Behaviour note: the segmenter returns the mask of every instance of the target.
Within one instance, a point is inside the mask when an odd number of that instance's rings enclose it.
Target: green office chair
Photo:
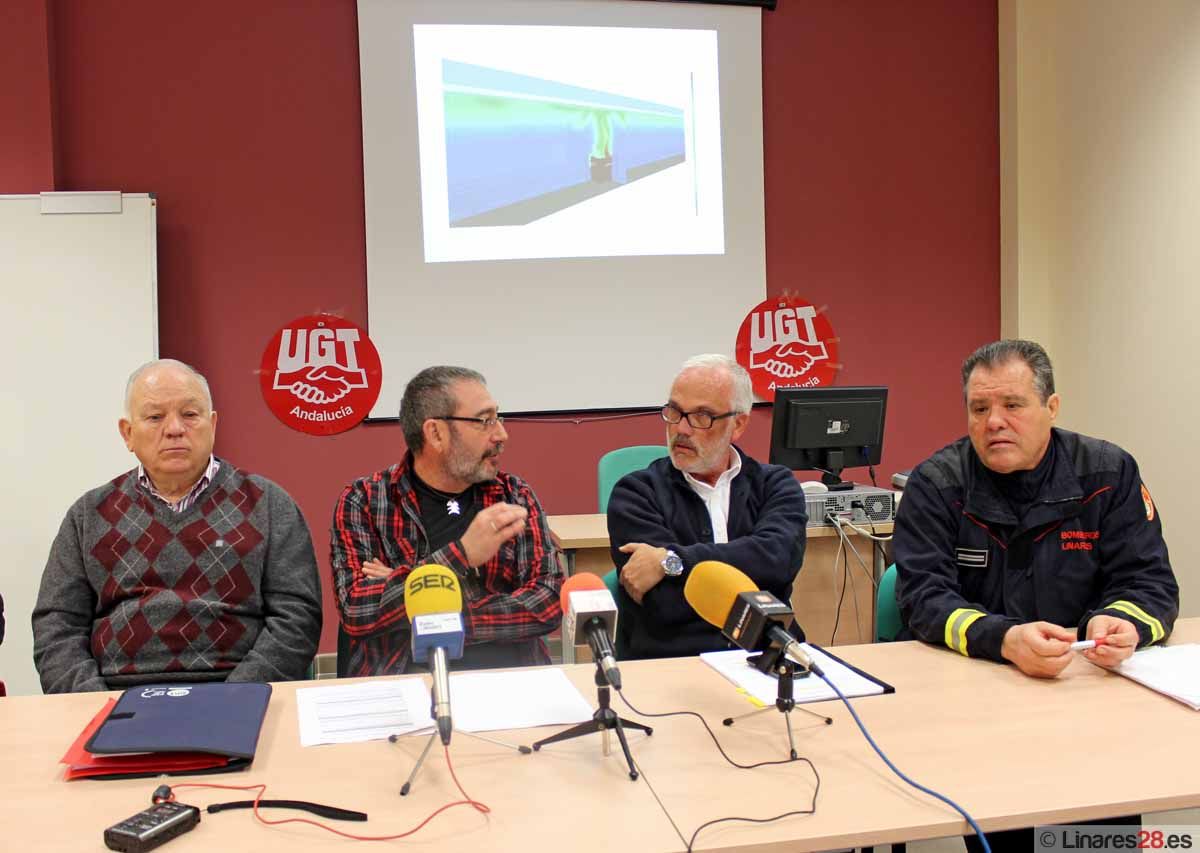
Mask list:
[[[619,584],[618,573],[615,568],[606,573],[602,578],[608,590],[615,600],[618,600],[618,592]],[[1,688],[3,683],[0,683]]]
[[[893,641],[903,626],[896,594],[897,569],[894,563],[887,568],[880,581],[877,592],[876,609],[876,641],[885,642]]]
[[[666,446],[652,445],[653,446],[640,445],[619,448],[603,455],[598,462],[598,513],[606,513],[610,494],[617,481],[627,474],[644,468],[657,459],[667,456],[668,451]]]
[[[598,462],[598,505],[600,513],[606,513],[611,492],[616,483],[627,474],[644,468],[657,459],[667,456],[668,451],[666,446],[654,445],[640,445],[619,448],[603,455]],[[615,568],[604,574],[603,580],[615,599],[619,602],[618,591],[618,574]]]

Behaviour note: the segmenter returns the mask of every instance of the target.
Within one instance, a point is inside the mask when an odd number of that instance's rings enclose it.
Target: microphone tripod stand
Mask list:
[[[630,779],[636,781],[638,777],[624,731],[625,727],[646,732],[648,736],[653,734],[653,729],[643,724],[621,718],[611,707],[610,698],[610,686],[598,661],[595,673],[595,683],[597,688],[598,706],[591,720],[581,723],[563,731],[533,743],[532,748],[536,752],[544,745],[576,738],[596,732],[602,732],[603,754],[607,756],[611,753],[610,730],[615,730],[618,739],[628,766]]]
[[[797,708],[794,698],[794,680],[797,676],[797,665],[778,650],[772,650],[761,654],[770,656],[753,665],[765,672],[772,672],[777,678],[777,695],[774,708],[783,714],[787,731],[791,760],[798,760],[799,756],[795,744],[790,718],[792,710],[798,710],[822,720],[827,726],[833,723],[831,718],[802,707]],[[770,706],[722,720],[725,726],[731,726],[738,720],[750,717],[773,710]],[[806,669],[801,672],[801,677],[809,675]],[[765,667],[761,664],[771,662],[770,666]]]
[[[407,796],[418,773],[422,767],[434,742],[441,734],[436,730],[430,734],[407,779],[400,789],[400,796]],[[483,735],[459,730],[457,734],[506,748],[515,750],[524,755],[531,754],[532,750],[528,745],[516,745]],[[389,742],[394,744],[400,742],[400,736],[392,733],[388,738]],[[448,735],[446,745],[448,746]],[[431,717],[435,716],[431,712]]]
[[[423,748],[408,777],[400,789],[400,796],[407,796],[418,773],[422,767],[427,756],[434,742],[439,737],[436,731],[429,735]],[[533,752],[528,745],[515,745],[475,733],[458,731],[459,736],[465,736],[506,748],[515,750],[524,755]],[[401,740],[399,735],[393,734],[388,737],[389,742],[397,743]]]

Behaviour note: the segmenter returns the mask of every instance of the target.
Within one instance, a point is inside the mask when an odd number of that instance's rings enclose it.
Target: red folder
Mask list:
[[[110,698],[69,747],[60,762],[67,765],[65,780],[95,777],[140,777],[163,774],[200,773],[218,771],[228,765],[231,760],[229,756],[195,752],[161,752],[117,755],[96,755],[87,751],[84,746],[107,718],[117,700]]]

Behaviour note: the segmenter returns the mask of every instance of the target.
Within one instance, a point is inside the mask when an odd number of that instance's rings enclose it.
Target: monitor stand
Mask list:
[[[841,480],[840,475],[844,469],[844,453],[840,450],[828,450],[825,455],[825,466],[822,470],[822,483],[831,491],[847,491],[855,488],[855,483]]]
[[[822,474],[821,482],[826,486],[829,491],[847,491],[856,488],[856,484],[850,481],[845,481],[840,478],[840,471],[835,472],[827,471]]]

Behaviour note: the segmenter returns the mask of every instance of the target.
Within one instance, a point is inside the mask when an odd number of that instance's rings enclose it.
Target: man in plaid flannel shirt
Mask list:
[[[331,534],[331,564],[348,659],[338,667],[341,674],[356,676],[402,673],[410,670],[410,623],[405,609],[404,588],[409,571],[424,564],[440,564],[453,570],[462,583],[467,644],[462,661],[455,661],[455,669],[544,664],[551,662],[542,637],[560,624],[559,594],[563,578],[547,520],[535,493],[521,478],[499,471],[498,460],[508,436],[482,375],[466,368],[440,366],[425,369],[408,383],[401,404],[400,419],[408,451],[399,463],[353,482],[342,491],[334,510]]]

